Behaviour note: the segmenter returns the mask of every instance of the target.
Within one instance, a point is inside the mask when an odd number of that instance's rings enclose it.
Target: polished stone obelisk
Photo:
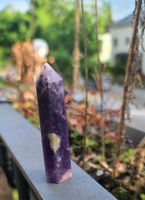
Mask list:
[[[44,157],[45,165],[45,169],[48,182],[54,183],[58,183],[62,182],[66,180],[72,176],[71,168],[70,151],[68,138],[68,134],[66,116],[66,112],[64,98],[64,92],[63,81],[62,79],[51,66],[46,63],[43,67],[42,71],[38,76],[36,82],[36,87],[38,103],[39,115],[41,132]]]

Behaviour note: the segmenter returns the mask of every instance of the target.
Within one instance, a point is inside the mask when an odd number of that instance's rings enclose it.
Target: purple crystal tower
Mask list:
[[[62,79],[51,66],[46,63],[37,79],[36,84],[37,95],[38,103],[39,114],[40,124],[42,139],[43,151],[44,155],[45,169],[48,182],[54,183],[58,183],[62,182],[66,180],[72,176],[71,168],[70,151],[68,138],[68,134],[66,118],[66,114],[64,98],[64,94],[63,81]]]

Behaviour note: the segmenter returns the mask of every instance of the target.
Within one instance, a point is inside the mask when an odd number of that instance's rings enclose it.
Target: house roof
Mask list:
[[[132,22],[132,15],[130,15],[116,22],[113,22],[110,26],[110,28],[118,28],[122,27],[131,26]]]

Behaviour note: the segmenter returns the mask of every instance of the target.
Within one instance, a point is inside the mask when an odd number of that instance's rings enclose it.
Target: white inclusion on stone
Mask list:
[[[56,153],[60,147],[61,138],[60,140],[60,138],[57,134],[53,133],[49,133],[48,136],[48,138],[50,142],[50,146],[53,152]]]

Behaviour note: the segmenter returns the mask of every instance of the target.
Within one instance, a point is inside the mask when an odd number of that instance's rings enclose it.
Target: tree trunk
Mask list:
[[[78,87],[79,83],[79,73],[80,57],[79,42],[80,25],[80,5],[79,0],[76,0],[76,6],[75,21],[75,28],[74,43],[74,59],[73,74],[73,92],[75,92]]]
[[[129,92],[130,86],[134,80],[130,79],[132,70],[133,64],[136,55],[135,46],[136,48],[137,39],[137,35],[138,31],[139,21],[141,10],[142,0],[136,0],[135,3],[135,16],[134,20],[133,31],[130,48],[128,58],[126,70],[125,74],[124,87],[123,92],[123,96],[121,110],[119,127],[118,134],[118,140],[116,148],[115,165],[113,175],[113,177],[116,177],[117,173],[117,167],[119,160],[121,151],[121,147],[124,140],[125,126],[125,119],[126,109],[129,102],[128,96]]]

